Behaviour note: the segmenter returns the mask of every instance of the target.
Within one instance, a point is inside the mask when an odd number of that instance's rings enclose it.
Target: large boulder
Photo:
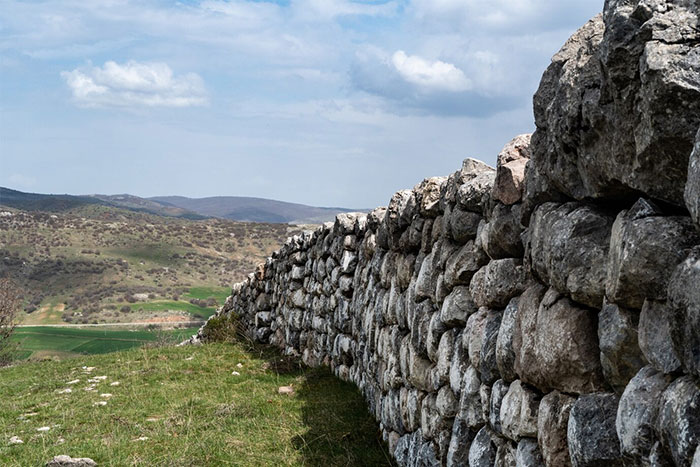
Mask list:
[[[530,134],[523,134],[517,136],[506,145],[499,154],[497,160],[497,171],[492,193],[492,198],[506,205],[514,204],[520,200],[522,196],[525,167],[530,157]]]
[[[522,381],[533,385],[545,392],[550,388],[570,393],[587,393],[603,389],[605,385],[599,358],[596,317],[594,313],[577,305],[551,288],[545,294],[542,285],[534,285],[526,290],[520,298],[516,323],[516,335],[513,346],[516,355],[515,370]]]
[[[638,340],[639,346],[646,360],[655,368],[664,373],[672,373],[680,368],[680,360],[674,348],[671,336],[672,317],[670,308],[666,302],[661,302],[645,300],[640,315],[638,327]]]
[[[628,382],[646,362],[638,345],[638,339],[637,324],[639,315],[613,304],[605,303],[599,315],[598,324],[598,333],[602,367],[604,376],[616,393],[621,394]]]
[[[565,204],[545,203],[535,210],[530,221],[529,252],[532,268],[541,280],[581,303],[597,308],[603,304],[605,270],[613,219],[599,208],[575,202]]]
[[[572,465],[568,449],[567,436],[568,422],[571,409],[576,399],[558,391],[553,391],[543,397],[539,405],[537,425],[537,437],[539,446],[546,465],[552,467],[564,467]]]
[[[616,429],[620,442],[622,454],[638,459],[648,456],[657,438],[655,431],[660,403],[661,395],[670,382],[670,378],[649,365],[639,371],[626,387],[620,399],[616,419]]]
[[[613,394],[599,393],[581,396],[574,404],[569,415],[567,438],[572,463],[574,467],[614,467],[623,465],[620,451],[620,447],[615,424],[617,410],[619,401],[617,396]]]
[[[522,260],[511,258],[506,259],[493,260],[476,272],[472,278],[470,285],[470,292],[477,306],[484,307],[501,309],[506,307],[510,299],[520,294],[525,288],[527,277],[526,271],[522,264]]]
[[[670,453],[676,465],[680,467],[689,467],[696,449],[700,443],[700,389],[691,376],[684,376],[674,381],[663,393],[656,428],[664,445]]]
[[[532,389],[524,385],[518,379],[510,384],[509,388],[501,403],[499,412],[500,416],[501,428],[504,435],[512,440],[517,441],[524,437],[533,437],[537,435],[538,410],[540,401],[540,397],[538,393]]]
[[[700,245],[692,250],[689,256],[675,270],[669,282],[669,301],[672,311],[671,336],[676,354],[678,355],[683,366],[687,371],[700,377]]]
[[[607,268],[606,295],[613,302],[629,308],[640,310],[645,299],[662,300],[666,298],[670,271],[685,258],[688,249],[700,241],[690,219],[686,217],[662,217],[660,209],[653,203],[640,198],[632,208],[619,214],[613,226],[610,242],[610,251]]]
[[[640,192],[681,206],[689,158],[700,120],[700,56],[698,23],[700,8],[697,2],[664,0],[606,0],[603,14],[590,21],[574,34],[554,57],[543,77],[534,99],[536,129],[531,142],[532,160],[541,172],[562,192],[576,199],[631,196]]]

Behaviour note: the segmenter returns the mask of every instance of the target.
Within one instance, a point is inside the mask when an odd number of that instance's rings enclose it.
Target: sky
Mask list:
[[[38,193],[168,195],[198,197],[227,195],[263,197],[320,206],[363,208],[385,205],[396,190],[412,187],[426,177],[452,174],[468,156],[493,164],[500,149],[515,135],[533,131],[532,96],[551,57],[574,31],[602,9],[602,0],[268,0],[96,0],[0,1],[0,186]]]

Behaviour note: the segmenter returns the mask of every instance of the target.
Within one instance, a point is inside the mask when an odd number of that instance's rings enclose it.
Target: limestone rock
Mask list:
[[[685,217],[662,217],[648,214],[646,201],[641,200],[628,211],[621,212],[615,221],[610,242],[610,254],[607,268],[606,295],[613,302],[630,308],[641,309],[645,298],[656,300],[666,300],[669,272],[685,258],[686,250],[700,241],[689,218]]]
[[[540,401],[539,395],[533,390],[522,385],[521,381],[517,380],[510,384],[508,391],[501,402],[500,413],[501,428],[504,435],[513,440],[517,441],[524,437],[533,437],[537,435],[538,410]]]
[[[474,239],[477,233],[479,223],[482,218],[480,214],[456,207],[451,210],[449,220],[450,232],[453,240],[458,243],[463,244],[469,240]]]
[[[671,335],[675,351],[684,368],[690,373],[700,377],[700,246],[693,248],[690,254],[675,270],[670,280],[669,289],[669,301],[672,313]]]
[[[525,289],[526,273],[521,261],[517,259],[502,259],[500,260],[493,260],[479,270],[472,278],[470,285],[470,291],[477,306],[490,308],[501,309],[507,305],[511,298],[520,294]]]
[[[506,205],[514,204],[522,198],[523,183],[525,172],[525,166],[530,158],[530,133],[517,136],[506,145],[499,154],[497,160],[497,169],[496,176],[492,193],[492,198]]]
[[[446,467],[460,467],[468,465],[469,459],[469,452],[472,442],[477,432],[470,428],[467,422],[462,416],[458,415],[455,419],[452,429],[451,437],[446,460]]]
[[[482,246],[491,259],[514,258],[522,257],[524,251],[521,239],[521,234],[523,229],[520,223],[520,205],[516,204],[508,206],[499,203],[495,205],[488,223],[484,225],[479,235]]]
[[[489,310],[486,316],[482,333],[480,357],[479,362],[480,376],[481,382],[488,385],[492,385],[500,376],[496,356],[496,348],[498,335],[502,317],[502,312]]]
[[[638,318],[637,314],[613,304],[605,303],[599,315],[598,322],[598,333],[601,363],[604,376],[616,393],[621,394],[628,382],[646,362],[643,357],[638,344],[637,322]]]
[[[700,229],[700,128],[696,135],[694,148],[689,161],[687,179],[684,197],[686,206],[695,222],[696,226]],[[700,464],[700,456],[698,462]]]
[[[542,79],[534,100],[536,130],[531,141],[532,160],[557,189],[576,199],[629,196],[638,192],[681,205],[689,157],[700,121],[700,83],[696,78],[700,72],[700,50],[695,46],[700,35],[696,27],[700,13],[696,3],[689,1],[679,3],[662,0],[657,2],[608,0],[603,14],[590,21],[572,36],[552,60]]]
[[[504,311],[498,333],[496,344],[496,360],[499,371],[504,380],[512,381],[518,378],[514,367],[516,355],[512,345],[514,340],[519,297],[514,297],[509,303]]]
[[[487,166],[474,177],[460,186],[457,192],[457,201],[461,207],[469,211],[483,214],[485,209],[491,200],[490,196],[495,179],[496,171],[492,168]]]
[[[544,467],[544,462],[537,443],[537,440],[529,438],[522,438],[518,444],[516,454],[516,467]]]
[[[522,381],[533,385],[542,390],[553,389],[573,393],[587,393],[605,388],[599,356],[596,320],[593,313],[576,305],[569,299],[558,294],[555,289],[550,289],[542,296],[542,286],[536,285],[527,290],[520,298],[518,314],[516,322],[517,336],[514,343],[516,355],[515,368]]]
[[[46,467],[92,467],[98,465],[95,461],[89,458],[73,458],[67,455],[60,455],[55,457],[46,463]]]
[[[560,466],[565,467],[571,465],[571,460],[569,454],[567,439],[567,429],[570,412],[576,399],[570,396],[563,394],[558,391],[553,391],[543,397],[538,410],[537,433],[538,444],[540,448],[544,461],[547,466]]]
[[[473,301],[470,293],[468,287],[462,286],[457,286],[452,291],[445,299],[440,310],[440,319],[446,326],[463,326],[466,322],[467,318],[473,313],[477,311],[477,308]]]
[[[700,441],[700,389],[695,381],[689,376],[684,376],[677,379],[663,392],[656,429],[660,436],[663,444],[669,450],[676,465],[680,467],[689,467],[693,456]]]
[[[501,417],[500,412],[504,396],[508,393],[510,385],[502,380],[498,380],[493,384],[491,392],[489,407],[489,422],[492,429],[498,433],[502,433]]]
[[[462,284],[468,286],[474,274],[483,266],[488,263],[489,259],[483,249],[474,242],[470,240],[463,246],[451,254],[447,260],[445,266],[445,281],[446,285],[451,286]]]
[[[626,387],[620,399],[616,419],[616,429],[620,442],[622,454],[639,459],[649,455],[656,440],[655,428],[657,421],[661,395],[670,382],[670,378],[659,372],[651,366],[646,366],[639,371]]]
[[[606,272],[606,265],[613,219],[598,208],[574,202],[563,204],[545,203],[535,210],[530,221],[529,254],[531,260],[532,268],[542,280],[578,302],[596,308],[602,305]]]
[[[471,444],[469,451],[469,467],[490,467],[494,466],[498,447],[496,443],[497,437],[488,427],[484,426],[476,435]]]
[[[613,394],[598,393],[580,396],[574,404],[569,415],[567,438],[571,460],[574,467],[623,466],[615,425],[615,421],[618,404],[618,397]]]
[[[640,315],[638,327],[638,336],[639,346],[646,360],[656,369],[665,373],[672,373],[680,368],[680,360],[674,348],[671,336],[672,317],[670,307],[664,302],[645,300]]]

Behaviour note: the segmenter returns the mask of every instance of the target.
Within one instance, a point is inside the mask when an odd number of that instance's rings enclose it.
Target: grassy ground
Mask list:
[[[15,328],[12,340],[18,344],[18,359],[58,357],[62,358],[82,354],[99,354],[128,349],[159,341],[166,339],[178,343],[196,332],[196,328],[170,330],[166,331],[153,331],[142,329],[137,330],[106,328],[70,328],[48,327]]]
[[[199,347],[143,348],[108,354],[70,359],[59,362],[28,363],[0,370],[0,416],[0,466],[43,465],[49,459],[58,454],[93,458],[99,465],[200,466],[238,465],[243,466],[297,465],[316,466],[368,466],[391,465],[385,446],[378,437],[378,429],[356,388],[335,378],[324,369],[301,369],[294,365],[281,364],[279,354],[247,350],[240,345],[213,344]],[[296,393],[290,396],[278,394],[278,387],[292,385]],[[13,435],[23,439],[23,444],[8,444]],[[105,376],[90,385],[87,379]],[[49,426],[48,432],[37,430]]]

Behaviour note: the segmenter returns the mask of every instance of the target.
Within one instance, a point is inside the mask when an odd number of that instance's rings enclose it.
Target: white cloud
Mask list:
[[[130,61],[124,64],[108,61],[101,67],[93,67],[63,71],[61,75],[71,89],[74,101],[79,105],[89,107],[185,107],[206,105],[208,100],[203,81],[199,75],[191,73],[176,76],[166,63],[145,63]]]
[[[432,62],[418,56],[410,56],[400,49],[392,55],[392,64],[404,80],[408,82],[428,89],[441,91],[460,92],[471,89],[471,82],[465,75],[463,71],[459,69],[452,64],[437,60]]]

